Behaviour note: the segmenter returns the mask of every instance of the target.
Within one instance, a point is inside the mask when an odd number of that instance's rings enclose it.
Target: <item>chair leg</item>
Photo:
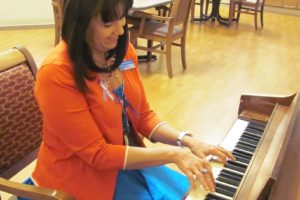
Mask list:
[[[237,18],[236,22],[237,21],[238,24],[240,17],[241,5],[239,3],[238,7]]]
[[[152,56],[152,52],[151,51],[147,51],[147,61],[150,61]],[[152,48],[153,42],[152,40],[147,40],[147,46],[148,48]]]
[[[257,11],[255,11],[254,16],[255,28],[257,31]]]
[[[194,18],[195,6],[195,0],[192,0],[191,5],[191,6],[190,10],[191,8],[190,12],[191,12],[190,18],[190,22],[193,22]]]
[[[182,66],[185,71],[186,67],[186,50],[185,52],[186,48],[185,50],[186,43],[185,45],[186,41],[186,37],[184,35],[181,39],[181,54]]]
[[[203,17],[203,10],[204,0],[200,0],[200,19],[204,18]]]
[[[172,71],[171,56],[171,45],[173,44],[169,43],[166,43],[166,58],[167,70],[169,78],[172,78],[173,76]]]
[[[210,0],[206,0],[205,7],[205,15],[208,15],[208,11],[209,5]]]
[[[261,19],[261,25],[263,28],[263,9],[264,9],[262,5],[261,8],[260,14],[261,16],[260,15]]]
[[[232,0],[230,3],[229,14],[229,21],[228,19],[229,27],[232,23],[232,21],[234,17],[235,11],[235,4]]]
[[[132,33],[132,32],[133,31],[129,32],[129,39],[131,44],[136,47],[137,45],[137,35]]]
[[[161,47],[161,50],[165,50],[164,49],[165,44],[164,43]],[[161,44],[162,44],[162,43],[161,42]]]

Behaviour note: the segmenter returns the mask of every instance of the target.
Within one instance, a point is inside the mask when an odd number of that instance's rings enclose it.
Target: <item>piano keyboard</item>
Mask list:
[[[251,163],[251,161],[255,154],[256,150],[259,145],[260,140],[263,136],[265,128],[265,124],[259,124],[239,119],[237,119],[229,132],[226,137],[220,145],[221,146],[231,151],[234,156],[236,157],[237,161],[228,161],[225,165],[212,161],[213,171],[214,176],[216,185],[215,192],[209,193],[204,194],[200,199],[211,200],[233,200],[237,192],[239,187],[242,182],[248,167]]]
[[[237,159],[236,161],[229,161],[225,164],[221,163],[213,157],[208,157],[211,164],[216,185],[215,192],[209,192],[202,189],[198,180],[197,187],[189,193],[186,200],[223,200],[266,199],[274,195],[273,191],[285,191],[273,186],[277,184],[279,185],[283,183],[279,177],[287,147],[290,140],[290,134],[296,134],[294,124],[299,121],[299,114],[300,97],[298,93],[286,96],[243,95],[241,96],[237,119],[229,132],[227,132],[225,138],[220,145],[226,149],[230,150]]]

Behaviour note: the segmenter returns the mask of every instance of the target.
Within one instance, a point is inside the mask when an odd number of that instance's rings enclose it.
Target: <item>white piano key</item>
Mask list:
[[[238,141],[243,132],[249,123],[249,122],[244,120],[238,119],[237,119],[232,127],[225,138],[220,145],[222,147],[230,151],[231,151],[235,148],[234,147]]]

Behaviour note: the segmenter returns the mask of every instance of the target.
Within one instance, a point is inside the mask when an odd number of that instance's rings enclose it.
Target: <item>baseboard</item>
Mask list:
[[[300,9],[286,8],[271,6],[266,6],[265,4],[264,9],[264,11],[269,12],[281,14],[291,15],[300,16]],[[221,6],[227,7],[228,8],[230,0],[221,0]]]
[[[270,12],[272,12],[282,14],[293,15],[300,16],[300,10],[298,9],[285,8],[277,7],[269,6],[265,6],[265,11]]]
[[[0,26],[0,31],[3,30],[15,30],[24,29],[22,30],[27,29],[38,29],[49,28],[53,28],[56,26],[53,24],[27,24],[25,25],[14,25],[4,26]]]

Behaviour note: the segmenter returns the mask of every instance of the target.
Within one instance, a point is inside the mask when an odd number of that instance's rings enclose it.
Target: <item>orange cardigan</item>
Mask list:
[[[99,79],[89,80],[86,81],[88,90],[87,94],[82,94],[76,87],[72,72],[72,65],[68,56],[66,43],[62,41],[50,54],[43,63],[38,73],[35,88],[35,94],[38,104],[43,116],[43,139],[38,156],[37,164],[33,173],[32,177],[38,185],[58,189],[66,192],[72,195],[78,200],[109,199],[113,198],[117,175],[119,170],[123,169],[126,162],[126,152],[127,147],[123,145],[123,138],[121,114],[122,110],[122,106],[117,100],[112,101],[108,98],[103,97],[103,92],[99,84]],[[130,109],[128,109],[129,116],[136,130],[143,135],[148,138],[155,128],[162,122],[151,109],[146,99],[141,79],[137,65],[137,58],[134,48],[129,44],[125,60],[132,60],[136,67],[122,72],[124,78],[125,94],[127,99],[138,113],[137,115]]]

